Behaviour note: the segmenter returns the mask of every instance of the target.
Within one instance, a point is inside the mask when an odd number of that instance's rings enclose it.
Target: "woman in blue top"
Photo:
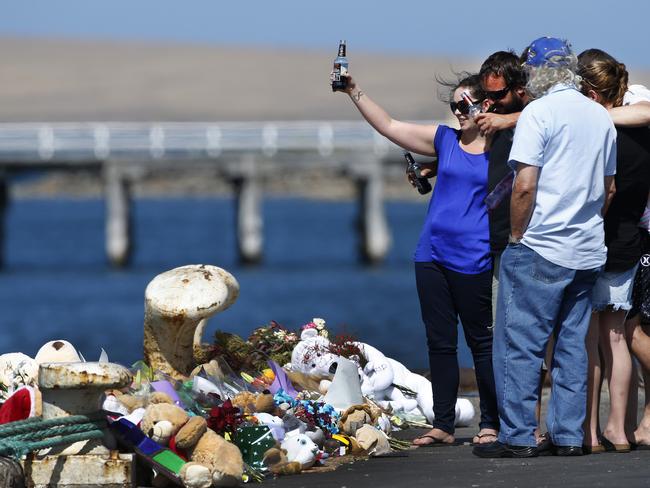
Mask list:
[[[414,257],[416,280],[422,315],[427,335],[435,418],[432,430],[414,440],[415,445],[422,446],[454,443],[455,406],[459,384],[459,371],[457,357],[457,323],[461,321],[467,342],[472,352],[480,398],[480,431],[474,439],[475,444],[495,441],[499,423],[492,366],[491,263],[487,209],[484,203],[487,190],[488,160],[488,140],[480,134],[478,127],[469,113],[469,107],[460,94],[467,90],[476,104],[485,103],[478,75],[464,77],[452,87],[450,106],[460,125],[460,130],[437,124],[423,125],[395,120],[365,94],[350,76],[345,91],[363,116],[378,132],[403,148],[427,156],[437,157],[437,163],[424,165],[423,175],[437,178]]]

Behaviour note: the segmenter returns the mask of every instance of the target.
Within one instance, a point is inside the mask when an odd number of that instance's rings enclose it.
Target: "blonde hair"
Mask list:
[[[577,73],[578,59],[572,52],[570,55],[561,57],[555,55],[552,59],[552,64],[535,67],[527,66],[529,76],[526,88],[532,99],[538,98],[546,94],[550,88],[557,84],[562,84],[572,86],[580,90],[581,82],[581,78]]]
[[[611,104],[614,106],[621,106],[623,103],[623,98],[628,87],[628,73],[625,65],[619,62],[609,54],[599,49],[590,49],[585,51],[578,56],[578,66],[579,72],[585,82],[582,90],[585,95],[591,89],[600,95],[603,104]]]

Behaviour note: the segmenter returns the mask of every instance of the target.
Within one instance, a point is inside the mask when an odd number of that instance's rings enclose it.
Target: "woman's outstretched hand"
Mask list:
[[[349,95],[350,95],[356,86],[356,81],[348,74],[346,75],[342,75],[341,78],[343,79],[347,79],[347,81],[346,88],[342,89],[336,89],[333,91],[343,92]],[[333,70],[330,74],[330,87],[334,79],[334,72]]]

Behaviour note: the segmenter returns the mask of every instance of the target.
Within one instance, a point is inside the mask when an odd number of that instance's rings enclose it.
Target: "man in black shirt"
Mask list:
[[[490,150],[488,172],[488,194],[492,191],[498,183],[512,172],[507,163],[512,143],[514,128],[521,112],[528,101],[526,89],[526,74],[517,55],[509,51],[498,51],[489,56],[482,65],[479,74],[486,98],[491,104],[491,111],[477,116],[477,123],[482,132],[493,135]],[[507,244],[510,231],[510,200],[509,195],[495,208],[489,213],[490,243],[493,259],[493,317],[495,312],[500,257]]]
[[[492,192],[499,182],[513,172],[507,164],[513,139],[514,129],[520,113],[528,100],[526,89],[526,75],[517,56],[513,52],[499,51],[488,57],[481,67],[479,74],[486,99],[491,103],[490,112],[479,114],[475,119],[483,134],[492,135],[489,153],[488,178],[488,193]],[[493,259],[492,302],[493,323],[495,316],[499,274],[500,257],[507,244],[510,231],[510,198],[508,193],[503,199],[489,214],[490,245]],[[496,431],[483,428],[473,440],[473,444],[483,444],[497,440]]]

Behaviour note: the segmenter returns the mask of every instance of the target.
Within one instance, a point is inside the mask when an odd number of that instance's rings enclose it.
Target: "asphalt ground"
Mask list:
[[[564,488],[583,487],[650,487],[650,451],[633,451],[629,453],[607,453],[587,455],[580,457],[557,457],[553,456],[521,459],[481,459],[472,454],[471,439],[478,429],[477,424],[455,430],[459,445],[419,448],[401,452],[395,457],[365,459],[341,466],[336,471],[324,472],[310,472],[264,481],[263,487],[304,488],[428,487],[468,487],[472,488],[485,487],[560,487]],[[426,431],[422,430],[406,430],[394,433],[395,438],[411,439]],[[601,419],[606,420],[607,402],[601,408]]]

